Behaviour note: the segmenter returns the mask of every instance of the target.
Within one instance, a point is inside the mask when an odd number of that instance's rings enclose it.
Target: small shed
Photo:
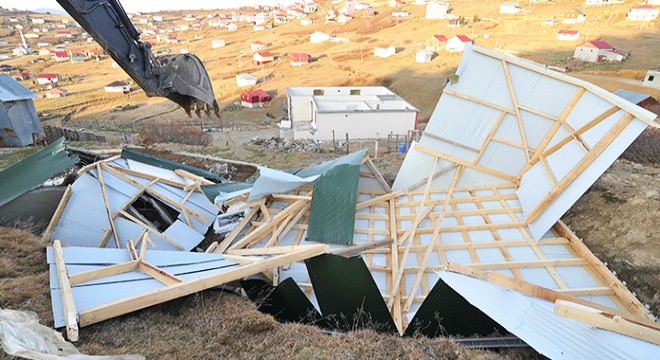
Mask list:
[[[43,131],[33,103],[33,99],[39,97],[6,74],[0,74],[0,137],[6,146],[26,146],[32,144],[35,138],[43,135]]]
[[[383,58],[386,58],[395,54],[396,54],[396,48],[392,45],[380,45],[375,48],[374,53],[375,56]]]
[[[214,49],[218,48],[223,47],[226,45],[224,40],[220,39],[213,39],[211,43],[212,49]]]
[[[431,37],[426,43],[426,49],[431,51],[438,52],[445,49],[446,47],[446,43],[448,39],[445,35],[437,34]]]
[[[256,85],[259,79],[255,76],[250,74],[244,73],[245,74],[240,74],[236,76],[236,82],[238,87],[243,87]]]
[[[258,51],[264,49],[268,45],[260,41],[256,41],[252,43],[251,44],[251,50],[254,51]]]
[[[232,32],[237,31],[238,27],[236,24],[232,23],[227,26],[227,30],[230,32]]]
[[[446,44],[446,50],[449,52],[462,52],[467,44],[473,43],[473,39],[472,41],[468,36],[464,35],[455,35],[455,36],[449,39]]]
[[[510,15],[519,13],[522,9],[517,2],[506,2],[501,4],[499,12],[501,14],[508,14]]]
[[[274,61],[274,56],[272,53],[268,52],[258,52],[253,55],[253,60],[254,64],[259,65],[265,64]]]
[[[326,41],[330,40],[331,36],[325,33],[318,31],[317,31],[310,35],[310,42],[315,43],[322,43]]]
[[[241,100],[242,106],[246,107],[251,108],[263,107],[265,102],[271,101],[270,95],[262,89],[258,89],[256,90],[248,91],[241,94]]]
[[[652,87],[660,89],[660,70],[648,70],[646,74],[642,83],[643,86]]]
[[[129,82],[121,81],[115,81],[105,85],[104,90],[107,93],[123,94],[127,94],[130,93],[130,84]]]
[[[58,98],[67,96],[69,93],[66,89],[60,88],[53,88],[44,94],[45,99],[46,98]]]
[[[562,30],[559,30],[556,36],[557,41],[558,40],[567,41],[574,41],[579,39],[580,34],[578,30],[560,29]]]
[[[293,66],[298,66],[308,64],[311,59],[311,55],[310,54],[302,53],[292,53],[289,55],[290,63]]]
[[[433,55],[433,51],[431,51],[427,49],[422,49],[416,53],[416,62],[419,63],[427,63],[432,61]]]

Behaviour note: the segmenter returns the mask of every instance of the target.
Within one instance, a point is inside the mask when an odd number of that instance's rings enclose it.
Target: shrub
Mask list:
[[[200,128],[173,124],[163,125],[165,124],[150,124],[142,127],[139,136],[140,143],[141,142],[148,145],[155,143],[174,143],[207,146],[213,143],[213,138],[211,134],[203,132]]]

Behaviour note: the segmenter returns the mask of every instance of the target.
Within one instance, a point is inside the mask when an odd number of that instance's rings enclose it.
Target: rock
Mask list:
[[[644,170],[644,166],[641,164],[637,163],[633,163],[632,167],[633,167],[634,170],[642,171]]]
[[[633,199],[629,201],[629,204],[634,206],[644,204],[645,202],[645,200],[643,198],[639,197],[634,197]]]
[[[652,190],[650,191],[646,191],[644,195],[648,198],[656,198],[658,195],[658,191],[656,190]]]

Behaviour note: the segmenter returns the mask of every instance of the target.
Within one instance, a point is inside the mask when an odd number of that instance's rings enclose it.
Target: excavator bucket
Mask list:
[[[160,78],[159,90],[164,92],[166,97],[183,107],[190,117],[193,110],[201,118],[201,111],[205,112],[208,117],[212,111],[220,118],[220,110],[214,94],[210,79],[204,66],[197,56],[190,54],[180,54],[176,55],[166,55],[155,58],[162,65],[159,69],[160,74]]]

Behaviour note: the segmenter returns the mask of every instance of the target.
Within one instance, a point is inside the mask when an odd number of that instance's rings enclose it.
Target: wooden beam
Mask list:
[[[101,191],[107,216],[112,232],[113,238],[114,236],[115,245],[117,249],[121,248],[118,237],[114,222],[113,214],[109,204],[102,173],[102,168],[100,163],[97,163],[96,169],[97,169],[98,180],[100,184]]]
[[[67,185],[64,193],[55,211],[53,216],[50,221],[49,224],[42,237],[42,242],[45,243],[49,242],[57,224],[59,221],[70,198],[71,194],[72,194],[71,185]]]
[[[185,248],[174,240],[168,237],[162,233],[157,229],[153,228],[146,224],[141,221],[132,215],[125,211],[121,211],[120,214],[130,220],[141,226],[145,229],[156,234],[161,238],[176,247],[182,250]]]
[[[227,249],[250,222],[254,217],[260,210],[260,206],[254,206],[248,213],[228,235],[221,241],[217,247],[213,252],[216,253],[224,253]]]
[[[502,111],[499,116],[495,123],[492,127],[489,133],[484,141],[480,150],[475,157],[472,163],[472,164],[476,165],[481,158],[486,149],[498,128],[502,122],[507,113],[506,111]]]
[[[379,240],[368,243],[353,246],[342,248],[338,248],[328,251],[328,253],[345,257],[349,257],[374,249],[382,247],[389,246],[393,242],[393,238],[387,238],[385,239]]]
[[[138,260],[131,261],[108,266],[75,274],[69,276],[69,280],[72,287],[73,286],[100,279],[136,270],[137,268]]]
[[[525,217],[525,222],[530,223],[536,219],[569,185],[587,168],[634,119],[631,114],[626,113],[596,145],[570,170],[568,174],[557,183],[552,189]]]
[[[443,94],[447,94],[466,100],[473,102],[499,110],[508,113],[515,114],[514,110],[492,103],[485,101],[481,99],[464,94],[459,93],[455,91],[444,88]]]
[[[59,240],[55,240],[53,244],[53,253],[55,257],[58,281],[64,319],[66,326],[66,330],[67,336],[70,341],[78,341],[78,317],[66,266],[60,242]]]
[[[376,179],[386,192],[390,192],[392,190],[391,189],[388,183],[386,182],[378,168],[375,165],[369,157],[366,162],[366,164],[368,167],[372,172]]]
[[[606,312],[583,305],[560,299],[555,302],[554,313],[560,316],[585,323],[592,326],[614,332],[631,337],[658,345],[660,345],[660,326],[657,322],[643,321],[635,319],[623,317],[615,314]]]
[[[478,153],[480,150],[460,143],[440,136],[432,133],[426,130],[422,133],[426,136],[439,141],[465,149],[471,151]]]
[[[474,169],[485,173],[491,175],[507,180],[518,185],[519,181],[516,177],[491,169],[483,166],[477,165],[465,160],[444,154],[435,150],[416,144],[414,148],[416,150],[429,155],[452,162],[453,163]]]
[[[510,76],[508,66],[506,61],[502,59],[502,65],[507,82],[507,84],[514,110],[518,125],[525,156],[528,162],[530,159],[529,148],[527,144],[527,141],[521,116],[519,110],[517,101],[515,93]]]
[[[220,273],[205,276],[171,285],[167,285],[161,288],[146,292],[93,307],[80,312],[80,326],[85,326],[157,304],[183,296],[217,286],[274,268],[283,265],[304,260],[324,253],[326,245],[312,245],[292,253],[280,255],[267,259],[262,259],[253,263],[236,267]]]
[[[402,189],[397,191],[388,193],[383,195],[377,196],[367,200],[360,202],[358,202],[356,206],[356,211],[364,208],[370,207],[377,204],[386,203],[391,199],[398,197],[405,193]]]
[[[209,180],[205,178],[191,173],[182,169],[176,169],[175,168],[174,173],[184,178],[207,185],[214,184],[216,184],[214,182]]]
[[[143,261],[139,260],[138,264],[137,269],[145,274],[166,285],[177,284],[183,282],[183,280],[155,266]]]

